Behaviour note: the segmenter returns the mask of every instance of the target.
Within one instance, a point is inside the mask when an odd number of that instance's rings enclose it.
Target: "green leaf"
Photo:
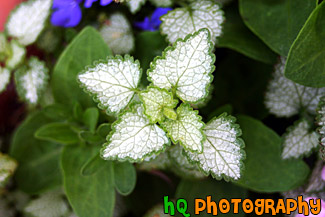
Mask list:
[[[182,103],[176,110],[177,116],[176,120],[167,119],[160,124],[164,130],[168,132],[168,135],[172,140],[174,144],[180,143],[185,149],[194,152],[202,152],[203,144],[205,137],[202,131],[205,125],[202,121],[201,122],[202,117],[198,115],[198,111],[193,109],[190,105]]]
[[[215,55],[212,53],[213,47],[210,36],[209,30],[205,29],[201,29],[193,34],[189,34],[184,39],[176,41],[173,46],[166,48],[162,57],[156,57],[151,64],[151,68],[147,71],[148,79],[152,81],[153,85],[164,89],[171,90],[183,101],[195,103],[203,100],[207,97],[209,86],[213,78],[212,74],[215,68],[214,64],[215,60]]]
[[[67,107],[61,104],[51,104],[53,105],[46,106],[43,110],[44,115],[45,115],[49,118],[54,120],[61,121],[69,119],[71,113]]]
[[[290,50],[286,66],[285,72],[285,76],[295,82],[306,86],[317,87],[325,87],[325,44],[324,40],[325,34],[324,28],[325,22],[325,2],[322,2],[313,12],[300,32],[297,38],[293,44]]]
[[[52,76],[52,87],[55,100],[60,103],[67,105],[73,105],[74,101],[79,101],[83,107],[89,107],[94,105],[93,100],[86,94],[82,90],[79,86],[77,81],[77,77],[78,73],[85,69],[86,66],[93,64],[94,61],[100,59],[106,59],[107,56],[111,55],[111,51],[98,33],[94,28],[90,27],[86,27],[69,45],[61,55],[54,69]]]
[[[242,178],[237,183],[240,185],[255,191],[262,192],[280,192],[294,189],[304,183],[309,173],[309,167],[305,164],[303,160],[283,160],[281,157],[281,148],[282,140],[276,133],[257,120],[246,116],[241,116],[237,119],[243,132],[243,138],[245,142],[246,160],[244,161],[245,167],[245,171]]]
[[[287,56],[290,48],[293,42],[310,14],[316,6],[315,0],[250,0],[239,0],[240,13],[246,25],[274,51],[282,56]]]
[[[73,109],[73,116],[76,120],[81,121],[83,116],[83,109],[79,102],[74,102]]]
[[[98,145],[102,145],[105,141],[105,139],[97,134],[95,134],[89,131],[81,131],[79,134],[80,138],[81,138],[85,141],[91,144]]]
[[[43,140],[50,141],[63,144],[73,144],[79,142],[79,138],[77,133],[73,131],[73,130],[70,124],[58,122],[59,123],[53,123],[47,124],[41,127],[36,131],[35,136],[37,138]]]
[[[127,162],[117,163],[118,162],[114,163],[114,171],[115,185],[116,189],[120,194],[125,196],[130,194],[134,189],[136,184],[136,171],[134,167],[131,163]]]
[[[157,87],[148,87],[146,91],[142,92],[139,94],[140,98],[143,103],[145,110],[144,112],[148,117],[152,123],[160,122],[164,120],[165,117],[163,112],[165,108],[169,108],[172,109],[176,107],[178,103],[177,99],[173,100],[173,94],[164,89],[161,89]]]
[[[83,176],[90,176],[95,174],[105,167],[107,163],[108,164],[111,164],[111,162],[106,161],[101,158],[99,154],[98,154],[93,157],[89,159],[89,161],[84,164],[81,169],[81,171],[80,171]]]
[[[139,162],[143,160],[143,158],[159,153],[164,150],[166,146],[171,145],[165,133],[159,126],[150,123],[148,118],[144,114],[144,109],[142,105],[136,104],[129,109],[120,114],[118,120],[113,124],[111,132],[107,138],[108,142],[104,144],[101,155],[104,159],[111,160],[115,160],[117,159],[121,161],[129,160],[131,162]]]
[[[240,17],[238,12],[230,8],[225,10],[226,20],[227,20],[224,25],[223,32],[218,42],[218,47],[224,47],[232,49],[255,60],[269,64],[275,64],[277,55],[268,47],[256,36],[246,27]]]
[[[147,70],[150,66],[150,62],[157,56],[161,56],[162,52],[168,45],[168,44],[165,40],[165,38],[161,35],[159,31],[143,31],[136,35],[136,47],[135,54],[134,54],[137,59],[139,59],[141,66],[144,71]]]
[[[108,217],[113,216],[113,212],[115,203],[114,176],[113,164],[107,162],[104,168],[100,170],[101,171],[90,176],[83,176],[80,171],[87,161],[97,155],[98,155],[98,147],[80,146],[65,146],[62,153],[61,164],[64,180],[64,189],[71,206],[78,217],[101,217],[106,216]]]
[[[228,199],[228,200],[236,198],[240,198],[242,199],[247,197],[247,190],[237,186],[231,183],[227,183],[223,181],[217,181],[213,179],[208,179],[204,180],[195,181],[191,180],[182,180],[179,184],[177,188],[175,198],[185,198],[188,202],[188,212],[192,215],[190,216],[194,216],[194,210],[195,206],[194,201],[199,198],[205,200],[206,200],[207,196],[211,196],[211,201],[215,201],[217,202],[222,199]],[[220,212],[218,212],[218,216],[242,217],[246,216],[245,215],[240,207],[238,214],[230,214],[232,213],[223,214]],[[205,212],[203,212],[198,215],[206,217],[212,216],[212,214],[208,214]]]
[[[61,175],[59,167],[59,160],[61,153],[61,146],[51,142],[39,140],[34,137],[35,131],[42,126],[51,122],[52,120],[45,116],[43,112],[36,112],[29,116],[25,120],[18,128],[14,134],[12,143],[10,147],[10,155],[18,161],[19,165],[15,177],[19,189],[31,194],[36,194],[44,191],[48,189],[56,187],[62,184],[61,181]]]
[[[109,133],[111,130],[111,124],[107,123],[104,123],[102,124],[98,127],[96,131],[98,135],[104,138],[106,138]]]
[[[99,112],[97,108],[96,107],[92,107],[92,108],[85,109],[87,110],[83,113],[83,120],[84,124],[88,127],[90,131],[94,133],[96,129],[98,120],[99,118]]]

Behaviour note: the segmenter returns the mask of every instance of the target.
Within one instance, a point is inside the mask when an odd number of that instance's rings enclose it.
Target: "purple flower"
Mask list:
[[[325,166],[323,166],[321,173],[322,180],[325,181]]]
[[[145,19],[141,22],[135,22],[134,25],[138,28],[142,29],[143,30],[153,31],[158,30],[161,23],[160,17],[165,14],[169,11],[173,9],[171,8],[157,8],[153,13],[149,19],[149,17],[145,17]]]
[[[81,19],[82,15],[81,8],[80,10],[79,4],[83,1],[81,0],[54,0],[53,3],[53,8],[54,12],[52,13],[51,22],[54,26],[59,26],[67,28],[72,27],[78,25]]]
[[[92,6],[93,2],[95,2],[98,0],[85,0],[84,7],[86,8],[90,8]],[[100,4],[101,6],[105,6],[111,3],[113,0],[100,0]]]

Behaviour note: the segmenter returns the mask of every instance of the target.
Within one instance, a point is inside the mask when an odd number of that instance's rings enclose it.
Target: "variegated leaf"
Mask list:
[[[48,73],[48,69],[46,68],[45,63],[39,60],[35,57],[32,57],[29,61],[27,66],[22,67],[15,72],[15,81],[19,96],[25,101],[30,104],[33,105],[37,104],[47,87],[49,77]]]
[[[38,217],[42,217],[46,216],[51,217],[59,217],[66,216],[69,212],[69,208],[66,202],[63,197],[62,193],[58,192],[54,191],[56,192],[49,192],[42,195],[38,198],[31,201],[30,201],[24,209],[24,212],[29,216]]]
[[[16,161],[12,158],[7,155],[0,153],[0,188],[4,187],[7,183],[8,179],[13,175],[18,165]]]
[[[11,74],[9,70],[5,68],[2,68],[0,65],[0,93],[5,90],[10,80],[10,76]]]
[[[282,157],[283,159],[292,158],[299,158],[300,156],[308,154],[313,148],[317,147],[318,143],[319,136],[316,132],[312,131],[310,131],[310,124],[304,119],[299,121],[298,121],[292,126],[287,129],[287,133],[284,136],[284,140],[283,144],[284,148],[282,153]]]
[[[161,128],[154,124],[150,123],[148,118],[144,114],[144,109],[142,105],[139,104],[131,106],[130,110],[126,111],[120,115],[117,121],[113,124],[111,133],[108,138],[108,142],[104,146],[101,153],[102,158],[109,160],[116,159],[123,161],[128,160],[131,162],[139,162],[144,160],[145,158],[158,153],[164,150],[166,145],[169,145],[169,141],[165,133]]]
[[[148,70],[148,76],[155,86],[173,91],[181,100],[194,103],[204,99],[208,94],[208,89],[213,77],[212,78],[212,73],[215,69],[214,65],[215,57],[212,52],[213,46],[210,40],[210,35],[208,29],[203,29],[193,34],[188,36],[183,40],[177,41],[172,48],[167,48],[164,52],[163,57],[155,59],[153,63],[151,63],[151,69]]]
[[[103,109],[107,109],[108,112],[119,112],[127,106],[131,100],[134,95],[139,82],[141,77],[141,72],[140,65],[139,61],[134,61],[133,57],[127,56],[123,58],[119,56],[113,58],[109,58],[105,61],[97,63],[93,66],[88,68],[78,76],[80,82],[82,87],[88,92],[95,97],[95,100],[99,102],[99,107]]]
[[[201,179],[205,177],[206,177],[206,175],[200,171],[197,165],[189,161],[185,155],[183,146],[178,145],[173,145],[168,151],[168,155],[172,164],[170,168],[174,173],[180,177],[184,178],[195,179]]]
[[[21,46],[16,40],[12,40],[10,43],[11,50],[10,55],[6,61],[6,68],[11,69],[11,70],[16,68],[24,59],[26,54],[26,50],[25,47]]]
[[[133,12],[133,14],[139,11],[143,4],[145,4],[146,0],[129,0],[128,2],[127,0],[127,4],[132,14]]]
[[[129,23],[127,19],[123,14],[119,13],[115,13],[109,17],[107,24],[103,24],[105,25],[100,29],[100,33],[102,36],[104,40],[108,45],[114,54],[125,54],[129,53],[133,50],[134,46],[134,37],[132,31],[131,25]]]
[[[270,111],[273,114],[279,117],[290,117],[299,113],[300,110],[304,109],[311,113],[311,114],[315,114],[316,108],[318,104],[320,97],[325,94],[325,88],[318,88],[306,87],[295,83],[288,79],[284,77],[284,70],[286,58],[282,57],[279,63],[275,67],[274,78],[269,84],[268,90],[266,94],[266,106]]]
[[[48,17],[50,13],[50,9],[52,4],[52,0],[30,0],[20,4],[11,14],[8,20],[7,24],[6,29],[9,35],[17,39],[21,44],[26,46],[35,42],[37,38],[45,26],[45,22]]]
[[[145,110],[144,112],[148,117],[152,123],[160,122],[164,120],[165,117],[164,112],[167,108],[172,109],[176,107],[178,102],[178,100],[174,100],[173,97],[172,93],[169,92],[163,89],[162,89],[155,87],[150,87],[145,91],[141,93],[140,92],[140,97],[143,102]]]
[[[173,0],[150,0],[150,1],[154,6],[159,7],[169,7],[173,4]]]
[[[161,125],[168,133],[168,135],[172,140],[174,144],[180,143],[185,149],[194,152],[202,152],[202,145],[205,138],[202,130],[205,124],[201,120],[201,116],[199,116],[197,111],[193,110],[188,104],[181,104],[177,109],[176,113],[177,113],[177,120],[166,119]]]
[[[187,152],[188,157],[198,165],[203,171],[207,175],[211,174],[215,178],[220,180],[222,176],[228,181],[229,179],[238,180],[241,176],[241,170],[243,166],[243,162],[242,162],[245,158],[245,153],[243,149],[244,145],[244,141],[240,138],[241,132],[239,125],[235,124],[235,118],[231,116],[227,116],[225,113],[220,116],[210,121],[205,127],[203,131],[206,135],[206,139],[203,144],[203,153],[195,153]]]
[[[317,109],[317,116],[316,121],[319,126],[319,128],[317,129],[320,135],[320,138],[321,152],[323,160],[325,160],[325,96],[321,98]]]
[[[208,28],[211,32],[211,38],[214,44],[217,40],[217,39],[222,33],[222,25],[225,19],[224,14],[219,5],[215,2],[208,0],[198,0],[192,2],[189,7],[177,8],[165,15],[160,19],[162,20],[161,29],[162,33],[167,35],[169,42],[174,43],[177,39],[182,38],[189,34],[191,34],[203,28]]]

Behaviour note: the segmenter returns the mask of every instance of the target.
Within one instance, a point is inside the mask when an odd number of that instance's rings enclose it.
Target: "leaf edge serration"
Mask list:
[[[79,85],[79,86],[84,92],[90,96],[97,105],[98,108],[105,111],[107,115],[114,115],[116,116],[121,113],[122,110],[124,110],[131,105],[132,100],[136,94],[135,90],[133,94],[133,95],[127,105],[123,108],[122,108],[120,112],[115,112],[111,111],[109,107],[102,104],[98,98],[97,94],[94,94],[87,90],[87,86],[82,83],[79,79],[80,75],[85,73],[90,69],[95,67],[99,64],[101,63],[105,64],[110,60],[114,60],[118,59],[122,61],[129,60],[133,63],[137,65],[139,70],[139,80],[136,86],[138,87],[141,81],[142,73],[142,69],[140,65],[140,63],[138,59],[134,59],[134,57],[129,55],[130,54],[127,54],[123,56],[121,55],[109,56],[108,55],[106,59],[102,59],[96,60],[91,64],[86,66],[85,69],[78,73],[76,77],[76,80]]]
[[[143,106],[143,104],[136,102],[132,102],[128,107],[128,109],[124,109],[121,113],[118,114],[117,119],[111,126],[111,130],[109,134],[106,137],[106,141],[102,146],[100,150],[100,157],[104,160],[117,160],[121,162],[123,162],[127,161],[131,163],[139,163],[144,162],[145,158],[150,157],[154,155],[158,155],[163,152],[165,152],[167,148],[171,145],[171,142],[166,132],[162,127],[157,125],[160,128],[166,133],[166,136],[168,140],[168,143],[163,144],[162,148],[158,151],[153,151],[144,155],[143,157],[139,159],[135,159],[128,157],[123,158],[123,159],[116,156],[112,157],[104,157],[103,154],[106,147],[108,146],[111,139],[113,135],[116,131],[116,125],[118,125],[122,120],[122,116],[128,112],[134,112],[137,105]],[[145,113],[143,115],[146,117]],[[151,123],[150,123],[150,124],[154,125]]]
[[[245,169],[245,165],[244,162],[246,159],[246,153],[244,149],[245,147],[245,143],[243,139],[241,138],[242,134],[242,131],[240,126],[237,122],[236,124],[237,118],[231,115],[229,115],[226,111],[218,116],[211,118],[206,125],[207,125],[217,119],[221,118],[225,118],[225,120],[229,120],[231,124],[231,125],[236,131],[236,143],[239,144],[240,149],[240,153],[242,157],[239,162],[240,173],[241,177],[239,179],[235,179],[232,177],[227,176],[223,173],[219,176],[215,174],[210,171],[207,172],[202,169],[200,165],[200,161],[196,161],[191,159],[185,151],[184,152],[185,155],[190,162],[196,164],[201,172],[207,176],[211,175],[213,178],[219,181],[223,179],[227,182],[232,181],[236,181],[240,180],[240,179],[244,173]]]
[[[176,113],[178,113],[178,109],[180,109],[182,107],[188,107],[191,111],[195,113],[195,115],[199,117],[199,118],[198,122],[202,123],[202,127],[199,130],[203,138],[200,143],[201,143],[201,149],[202,151],[195,151],[187,148],[182,141],[175,141],[172,137],[171,135],[161,123],[160,126],[166,133],[167,137],[172,141],[172,143],[176,145],[177,144],[181,145],[184,149],[185,150],[195,153],[202,153],[203,150],[203,143],[206,139],[206,137],[203,131],[203,130],[206,125],[202,120],[202,116],[199,115],[199,111],[194,109],[189,105],[191,104],[186,103],[182,103],[177,109]]]
[[[216,60],[216,57],[213,51],[214,50],[214,46],[211,40],[211,33],[209,29],[205,28],[202,28],[197,31],[193,33],[188,34],[184,39],[180,38],[176,40],[173,44],[165,48],[161,56],[158,56],[154,58],[146,72],[148,81],[152,83],[153,83],[150,74],[152,72],[156,69],[157,65],[156,61],[166,59],[166,55],[169,50],[173,51],[175,50],[177,45],[182,42],[184,43],[189,39],[196,36],[201,32],[205,31],[207,32],[208,42],[209,47],[208,54],[212,59],[211,64],[210,62],[211,70],[207,73],[209,76],[209,83],[206,85],[205,90],[205,94],[202,98],[198,100],[193,102],[187,101],[183,99],[176,93],[176,95],[182,102],[196,104],[205,101],[209,94],[209,89],[214,78],[213,73],[215,70],[215,66],[214,64]],[[177,87],[172,87],[172,89],[177,89]]]
[[[175,108],[179,102],[178,99],[175,99],[172,93],[169,91],[163,88],[158,87],[150,84],[151,85],[147,86],[147,89],[138,94],[139,97],[143,105],[144,109],[144,113],[148,118],[150,122],[150,123],[154,124],[159,123],[163,121],[164,121],[164,119],[156,121],[157,122],[151,121],[152,117],[146,113],[147,109],[146,106],[146,102],[145,104],[143,98],[142,94],[144,93],[148,93],[150,88],[153,88],[166,93],[171,96],[172,100],[173,98],[174,107],[166,107],[169,108]]]

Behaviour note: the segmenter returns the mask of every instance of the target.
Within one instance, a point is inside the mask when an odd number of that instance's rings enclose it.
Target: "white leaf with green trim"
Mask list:
[[[164,115],[164,110],[165,112],[167,108],[172,109],[177,106],[178,100],[174,100],[173,97],[172,93],[169,92],[164,89],[162,89],[155,87],[148,87],[148,89],[140,94],[140,97],[143,102],[145,110],[144,112],[148,117],[152,123],[160,122],[164,120],[165,116]]]
[[[320,135],[320,143],[322,147],[323,156],[325,153],[325,96],[320,99],[320,100],[317,111],[317,116],[316,121],[318,125],[319,126],[318,131]]]
[[[133,35],[131,26],[127,19],[123,14],[119,13],[115,13],[109,17],[107,24],[103,24],[105,25],[100,29],[100,33],[102,36],[104,40],[108,45],[114,54],[125,54],[129,53],[133,50],[134,46],[134,37]]]
[[[28,216],[39,217],[45,217],[43,216],[52,217],[59,217],[66,216],[69,212],[69,208],[66,202],[63,197],[63,194],[55,191],[56,192],[49,192],[42,195],[38,198],[31,201],[30,201],[24,209],[24,211]]]
[[[7,86],[10,81],[10,76],[11,74],[9,70],[5,68],[2,68],[0,65],[0,93],[5,90]]]
[[[165,146],[169,145],[169,141],[165,133],[161,128],[154,124],[150,123],[148,118],[144,114],[144,109],[142,105],[137,104],[131,107],[131,110],[127,111],[120,115],[119,119],[113,124],[111,134],[110,132],[108,143],[105,144],[101,154],[104,159],[111,160],[115,159],[124,160],[128,160],[131,162],[139,162],[153,154],[156,154],[164,150]]]
[[[29,61],[27,66],[18,69],[15,73],[15,81],[19,96],[28,103],[34,105],[38,103],[42,95],[47,87],[49,77],[47,68],[44,62],[39,60],[35,57],[32,57]]]
[[[17,39],[21,44],[25,46],[31,44],[36,41],[37,38],[43,29],[45,25],[45,21],[46,21],[50,13],[50,9],[52,4],[52,0],[30,0],[20,4],[11,14],[7,23],[6,29],[9,35]]]
[[[144,5],[146,1],[147,0],[131,0],[127,1],[127,4],[132,14],[133,12],[133,14],[139,11],[143,4]]]
[[[202,130],[205,124],[201,120],[201,116],[199,116],[197,111],[195,111],[187,104],[181,104],[177,109],[176,113],[177,113],[177,120],[166,119],[161,125],[168,133],[168,135],[172,140],[174,144],[180,143],[185,149],[194,152],[202,152],[203,142],[205,138]]]
[[[243,161],[245,158],[245,153],[243,149],[244,145],[244,141],[240,138],[241,132],[239,125],[235,124],[235,118],[231,116],[227,116],[227,114],[224,114],[210,121],[206,126],[203,131],[206,135],[206,139],[203,144],[203,153],[196,153],[186,152],[191,161],[197,162],[197,164],[204,172],[207,175],[211,174],[214,178],[219,179],[223,177],[227,180],[231,179],[238,180],[241,176],[241,169],[243,165]]]
[[[267,108],[269,109],[271,113],[279,117],[290,117],[294,115],[298,114],[301,109],[305,109],[312,114],[315,114],[316,108],[318,104],[320,97],[325,94],[325,88],[318,88],[306,87],[295,83],[288,79],[284,75],[284,69],[286,61],[286,58],[282,57],[279,63],[275,67],[274,78],[270,81],[268,89],[266,95],[265,103]]]
[[[284,141],[283,144],[284,148],[282,153],[282,157],[283,159],[294,158],[299,158],[300,156],[308,154],[312,149],[318,146],[319,135],[314,131],[310,131],[310,124],[305,119],[301,119],[303,120],[298,121],[292,126],[288,128],[286,134],[282,137],[284,137]]]
[[[13,39],[10,43],[10,46],[11,50],[10,55],[6,61],[6,68],[11,69],[15,69],[24,59],[26,54],[26,50],[25,47],[21,46],[18,41],[14,40]]]
[[[151,80],[155,86],[169,90],[171,89],[176,92],[177,96],[184,101],[191,102],[197,102],[205,98],[208,94],[208,88],[212,80],[212,73],[215,69],[214,65],[215,57],[212,52],[213,46],[210,40],[210,35],[208,29],[203,29],[193,34],[188,36],[183,40],[177,41],[172,48],[168,48],[165,50],[162,58],[156,58],[152,64],[151,62],[151,68],[148,72],[149,80]]]
[[[172,5],[173,4],[173,0],[150,0],[150,1],[154,6],[159,7],[168,7]]]
[[[6,184],[9,178],[13,175],[15,170],[16,170],[17,166],[18,166],[16,161],[12,158],[7,155],[0,153],[0,188],[4,187]]]
[[[119,112],[127,106],[131,100],[135,93],[135,90],[137,87],[141,77],[141,72],[140,65],[139,61],[134,61],[133,57],[127,56],[123,58],[119,56],[113,58],[109,58],[105,61],[97,63],[93,66],[88,68],[78,76],[81,85],[86,91],[95,96],[96,101],[99,101],[99,107],[103,109],[106,108],[110,112]]]
[[[177,39],[182,38],[189,34],[191,34],[203,28],[208,28],[211,32],[211,38],[214,44],[216,42],[218,37],[222,34],[222,25],[225,19],[224,17],[224,13],[221,9],[218,3],[212,1],[206,0],[201,0],[199,1],[193,1],[186,9],[186,7],[174,9],[174,10],[169,12],[165,15],[161,17],[162,22],[161,27],[162,33],[167,35],[169,42],[174,43]]]
[[[174,173],[180,177],[184,178],[193,178],[200,179],[206,177],[206,175],[200,171],[197,165],[189,161],[185,155],[184,154],[184,149],[182,146],[178,145],[173,145],[168,151],[168,155],[172,164],[170,168]]]

